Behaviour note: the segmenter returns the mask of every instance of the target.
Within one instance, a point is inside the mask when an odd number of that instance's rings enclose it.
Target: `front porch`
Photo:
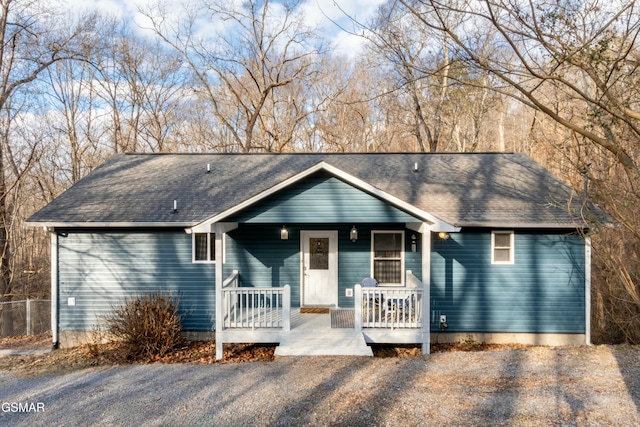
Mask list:
[[[369,344],[381,343],[422,344],[423,355],[429,353],[430,337],[428,316],[422,315],[428,312],[428,295],[422,283],[408,271],[408,286],[364,288],[359,284],[354,285],[354,300],[362,303],[355,303],[353,309],[331,308],[325,313],[305,313],[296,307],[291,308],[291,288],[288,284],[281,288],[257,288],[239,287],[239,273],[235,271],[224,281],[221,291],[222,301],[218,305],[220,322],[216,332],[217,359],[223,358],[223,343],[277,343],[276,355],[348,355],[373,356]]]
[[[275,353],[276,356],[296,356],[331,355],[373,356],[371,349],[367,344],[362,333],[354,329],[354,311],[347,309],[333,310],[329,313],[301,313],[300,309],[292,309],[292,326],[291,330],[283,334]],[[352,317],[344,322],[335,322],[331,319],[336,317],[336,313],[341,314],[343,318]]]

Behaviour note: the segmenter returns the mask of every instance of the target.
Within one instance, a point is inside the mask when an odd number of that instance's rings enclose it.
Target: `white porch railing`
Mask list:
[[[408,279],[408,287],[362,287],[359,283],[355,287],[354,292],[355,302],[355,322],[356,328],[400,329],[424,329],[423,314],[423,306],[424,290],[420,281],[411,275],[411,280]]]
[[[290,306],[291,294],[289,285],[279,288],[259,288],[239,287],[239,274],[237,270],[222,283],[222,298],[223,322],[222,329],[230,329],[247,328],[251,329],[262,328],[279,328],[286,331],[290,330],[291,314]]]

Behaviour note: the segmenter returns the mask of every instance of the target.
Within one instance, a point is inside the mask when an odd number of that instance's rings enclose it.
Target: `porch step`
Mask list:
[[[366,343],[363,334],[352,329],[328,329],[300,330],[293,330],[286,334],[275,351],[275,356],[309,356],[332,355],[369,356],[373,356],[372,350]]]

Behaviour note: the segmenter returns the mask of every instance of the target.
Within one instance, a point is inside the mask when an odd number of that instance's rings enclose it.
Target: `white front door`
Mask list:
[[[301,231],[302,273],[302,306],[337,306],[338,298],[338,271],[337,267],[338,251],[337,241],[338,237],[337,231]]]

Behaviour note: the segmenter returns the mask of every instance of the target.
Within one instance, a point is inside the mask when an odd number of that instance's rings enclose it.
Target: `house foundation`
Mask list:
[[[431,334],[431,344],[468,343],[508,344],[538,345],[543,346],[578,346],[587,344],[585,334],[552,334],[516,333],[447,333],[437,332]]]

